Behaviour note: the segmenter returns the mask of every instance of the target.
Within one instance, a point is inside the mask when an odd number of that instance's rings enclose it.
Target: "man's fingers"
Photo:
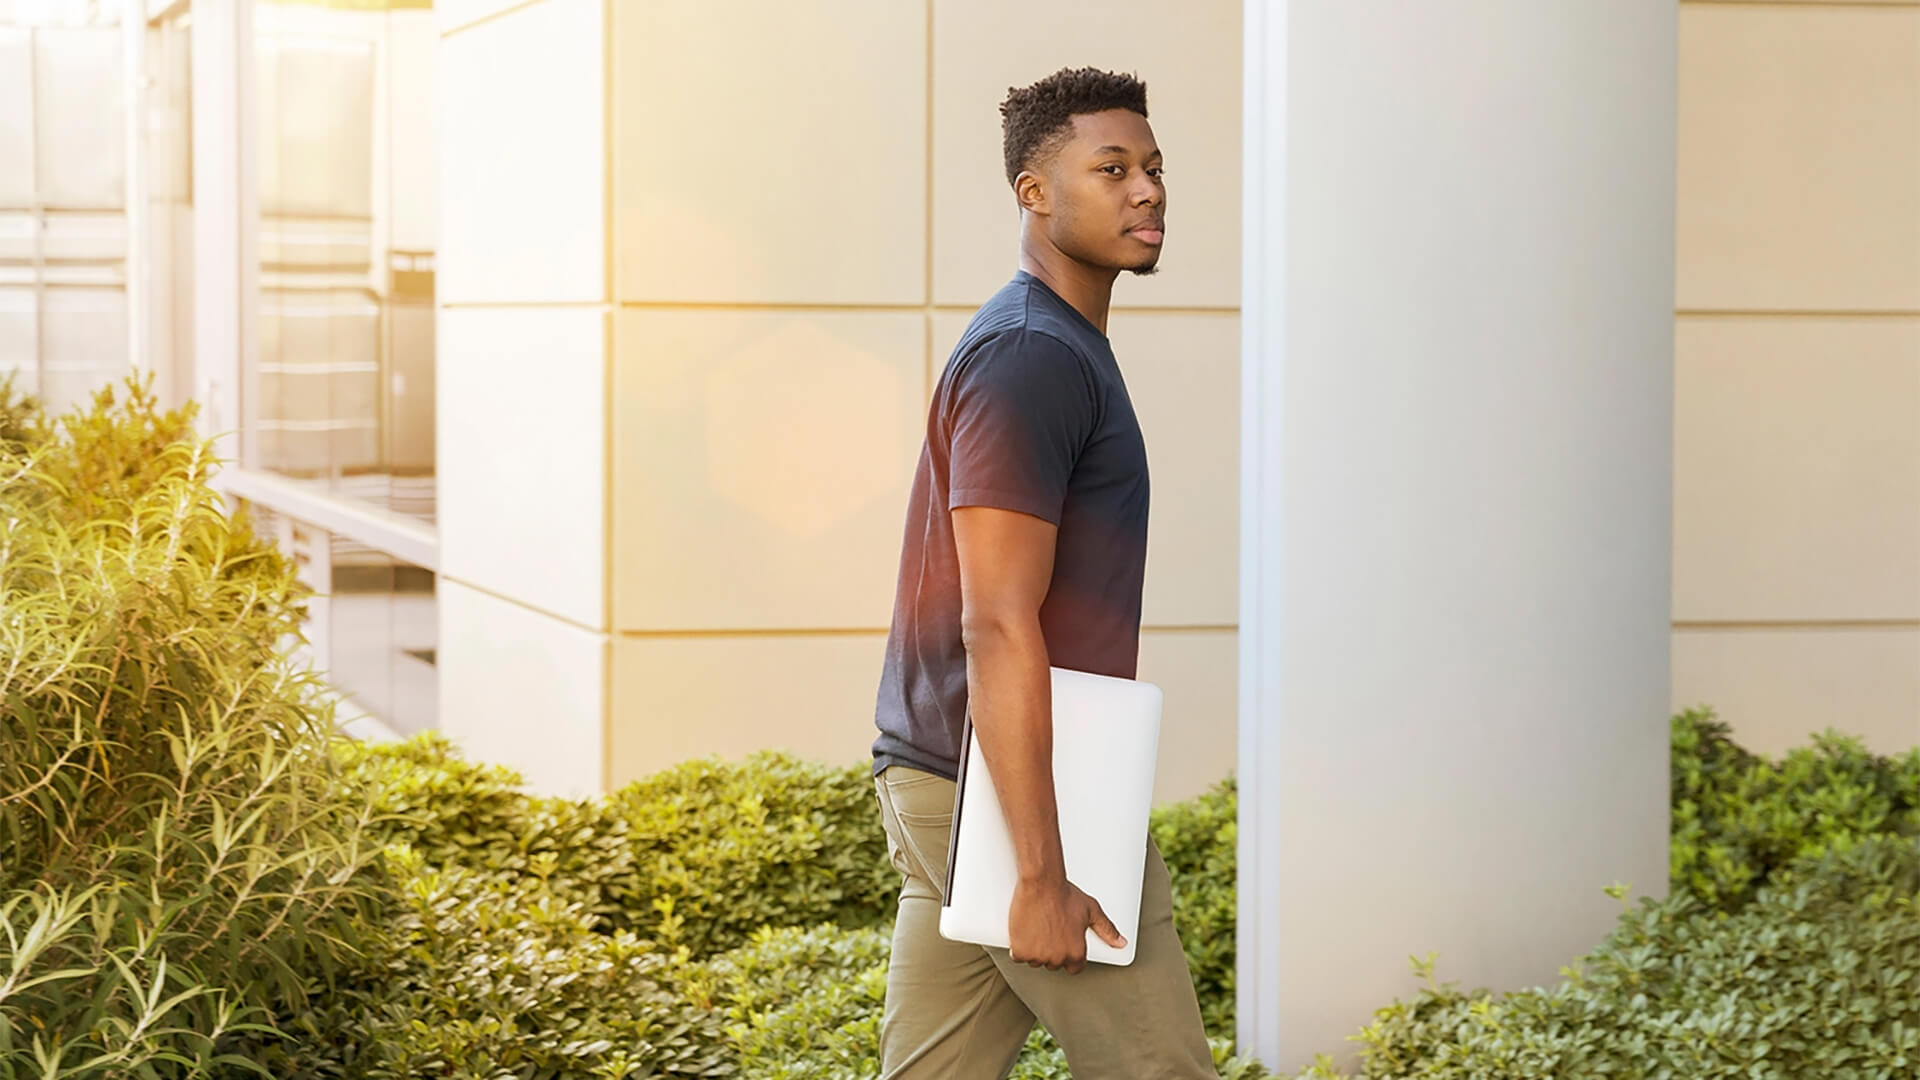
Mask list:
[[[1115,948],[1125,948],[1126,941],[1095,900],[1089,899],[1092,917],[1091,924],[1097,935],[1109,945]]]

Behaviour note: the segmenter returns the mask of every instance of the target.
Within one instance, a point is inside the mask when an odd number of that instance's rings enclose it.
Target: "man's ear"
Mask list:
[[[1046,180],[1041,175],[1030,170],[1024,170],[1015,178],[1014,187],[1017,200],[1021,209],[1044,216],[1050,213],[1050,196]]]

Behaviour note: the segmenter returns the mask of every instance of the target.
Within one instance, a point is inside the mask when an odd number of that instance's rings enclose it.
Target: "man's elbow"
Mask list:
[[[960,643],[971,653],[993,649],[1012,637],[1012,619],[984,611],[967,611],[960,616]]]
[[[1038,615],[1019,616],[1004,612],[970,610],[963,613],[961,621],[961,640],[968,654],[977,654],[1003,648],[1020,641],[1031,631],[1038,632]]]

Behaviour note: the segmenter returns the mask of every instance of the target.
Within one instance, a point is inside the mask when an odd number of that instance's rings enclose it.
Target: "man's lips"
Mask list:
[[[1128,234],[1146,243],[1157,246],[1162,243],[1164,235],[1164,222],[1146,222],[1128,229]]]

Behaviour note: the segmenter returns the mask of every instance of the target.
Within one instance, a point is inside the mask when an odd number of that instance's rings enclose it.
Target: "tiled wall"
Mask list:
[[[998,105],[1007,90],[1071,64],[1137,71],[1147,81],[1155,132],[1168,157],[1170,241],[1160,276],[1120,282],[1111,332],[1146,428],[1156,481],[1141,675],[1166,687],[1169,732],[1160,796],[1187,797],[1230,773],[1233,767],[1237,534],[1240,4],[1207,0],[1168,20],[1140,0],[1111,5],[1094,21],[1080,4],[995,0],[802,0],[788,4],[672,0],[614,7],[611,51],[615,316],[611,472],[613,625],[609,777],[616,784],[695,755],[780,747],[835,763],[865,760],[910,479],[923,434],[929,387],[972,311],[1016,269],[1017,216],[1001,167]]]
[[[546,0],[530,5],[473,2],[441,5],[441,237],[437,442],[439,463],[441,726],[477,759],[513,765],[541,790],[587,794],[604,786],[609,634],[606,566],[607,382],[611,311],[607,266],[605,0]]]
[[[1124,0],[1095,22],[1067,0],[802,0],[792,3],[472,0],[440,5],[443,54],[443,186],[441,422],[444,726],[549,788],[590,791],[699,755],[781,747],[825,761],[863,761],[912,468],[931,382],[973,309],[1013,271],[1018,222],[1001,174],[997,105],[1007,87],[1079,63],[1140,72],[1168,161],[1172,239],[1157,277],[1120,280],[1111,332],[1147,431],[1156,490],[1141,674],[1169,692],[1159,797],[1184,798],[1233,771],[1237,596],[1240,4],[1208,0],[1167,21],[1142,0]],[[1680,15],[1673,704],[1712,703],[1750,746],[1778,751],[1830,723],[1891,751],[1920,743],[1920,4],[1687,0]]]
[[[1888,752],[1920,745],[1920,3],[1690,2],[1681,4],[1677,252],[1674,704],[1712,704],[1750,747],[1778,753],[1830,724]]]

